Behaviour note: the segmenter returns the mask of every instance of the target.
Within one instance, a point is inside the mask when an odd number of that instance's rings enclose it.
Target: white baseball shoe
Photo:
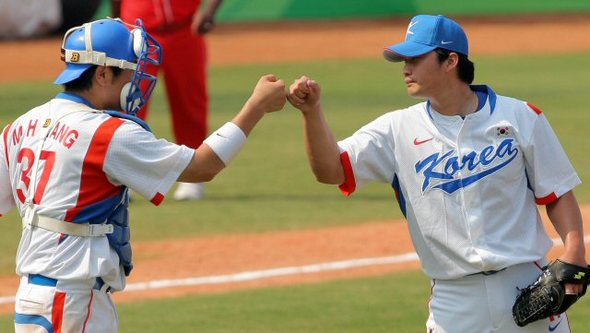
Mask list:
[[[179,182],[179,183],[173,197],[176,200],[199,200],[203,198],[205,194],[205,185],[202,183],[189,183]]]

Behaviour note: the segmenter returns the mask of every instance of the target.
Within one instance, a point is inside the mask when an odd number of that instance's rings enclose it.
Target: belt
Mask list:
[[[493,275],[497,273],[505,270],[507,268],[503,268],[498,270],[493,270],[483,271],[475,273],[469,274],[466,276],[482,275],[486,276]]]
[[[48,286],[55,287],[57,284],[57,280],[42,275],[36,274],[29,274],[28,277],[28,282],[31,284],[39,285],[44,286]]]
[[[41,275],[37,274],[28,274],[28,282],[31,284],[54,287],[57,285],[58,280]],[[104,279],[97,277],[93,289],[98,290],[102,290],[105,285]],[[109,292],[111,289],[111,287],[107,285],[106,289],[104,289],[105,292]]]

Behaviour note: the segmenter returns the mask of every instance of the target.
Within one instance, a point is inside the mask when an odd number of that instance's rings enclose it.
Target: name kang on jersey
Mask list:
[[[504,139],[498,146],[490,145],[485,147],[480,151],[473,151],[461,156],[457,156],[456,150],[451,150],[440,157],[440,153],[435,153],[416,163],[415,166],[416,173],[422,173],[424,180],[422,187],[423,194],[428,188],[434,188],[439,189],[451,194],[461,188],[465,187],[478,181],[489,175],[494,173],[508,165],[518,155],[518,148],[513,146],[514,138]],[[469,170],[469,176],[460,178],[456,178],[457,173]],[[475,169],[479,170],[474,173]]]
[[[68,125],[57,122],[48,136],[49,139],[52,139],[60,143],[65,147],[69,149],[77,140],[79,136],[78,130],[69,127]],[[39,121],[38,119],[30,119],[27,126],[25,126],[23,130],[23,125],[17,126],[13,132],[12,137],[13,146],[19,144],[23,137],[32,137],[36,135]],[[43,125],[44,129],[50,125],[50,119],[46,119]]]

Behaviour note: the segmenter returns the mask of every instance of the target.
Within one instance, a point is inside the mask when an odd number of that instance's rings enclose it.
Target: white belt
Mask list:
[[[113,233],[113,225],[104,223],[102,224],[77,223],[64,221],[43,216],[34,213],[33,216],[28,223],[23,218],[23,226],[28,228],[33,227],[38,227],[46,230],[69,235],[84,237],[98,237]]]

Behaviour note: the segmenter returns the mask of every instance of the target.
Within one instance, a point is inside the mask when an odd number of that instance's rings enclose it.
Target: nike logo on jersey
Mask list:
[[[431,138],[423,140],[418,140],[418,138],[415,138],[414,141],[414,145],[420,145],[427,142],[431,141],[434,138]]]
[[[468,186],[501,169],[508,165],[517,156],[518,150],[513,144],[514,139],[509,138],[502,141],[498,146],[490,145],[485,147],[480,151],[474,151],[466,153],[462,157],[456,156],[456,150],[451,150],[440,157],[440,153],[435,153],[416,163],[415,166],[416,173],[422,173],[424,180],[422,187],[423,194],[428,188],[434,188],[442,190],[450,194],[461,188]],[[478,168],[482,170],[466,177],[455,179],[455,177],[459,171],[474,171]]]
[[[555,331],[560,324],[561,324],[562,320],[562,318],[560,318],[558,322],[554,325],[552,325],[550,324],[548,328],[549,332],[551,332]]]
[[[558,316],[550,316],[549,319],[550,322],[548,327],[548,331],[551,332],[555,331],[557,328],[561,323],[563,318],[561,318],[561,314],[556,315]]]

